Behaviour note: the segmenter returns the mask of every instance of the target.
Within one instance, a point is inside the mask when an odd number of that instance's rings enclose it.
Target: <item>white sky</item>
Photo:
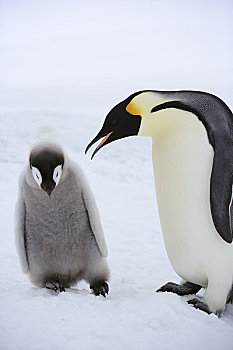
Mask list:
[[[233,72],[233,2],[229,0],[215,1],[168,1],[92,1],[58,0],[36,1],[0,0],[0,62],[1,88],[39,88],[43,90],[56,89],[65,94],[72,91],[83,96],[101,94],[113,96],[113,100],[124,98],[133,91],[144,89],[170,90],[175,89],[191,89],[206,90],[217,94],[229,103],[233,102],[232,98],[233,84],[232,80]]]

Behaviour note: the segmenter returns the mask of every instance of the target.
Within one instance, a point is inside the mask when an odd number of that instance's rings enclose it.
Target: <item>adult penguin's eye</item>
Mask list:
[[[118,121],[116,120],[118,119],[114,118],[112,119],[111,120],[111,126],[116,126]]]

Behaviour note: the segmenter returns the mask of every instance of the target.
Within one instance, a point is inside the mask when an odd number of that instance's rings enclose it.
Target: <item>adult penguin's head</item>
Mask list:
[[[86,154],[90,147],[102,138],[103,139],[99,144],[93,153],[91,158],[95,157],[94,156],[103,146],[116,140],[130,136],[137,135],[139,131],[141,123],[141,117],[140,112],[138,108],[134,108],[131,102],[135,97],[142,92],[136,92],[123,101],[118,104],[110,111],[106,117],[101,129],[94,139],[89,143],[85,151]]]

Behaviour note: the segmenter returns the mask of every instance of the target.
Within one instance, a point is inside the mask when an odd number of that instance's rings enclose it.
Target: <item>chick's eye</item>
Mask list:
[[[55,176],[58,177],[59,173],[57,172]]]
[[[37,173],[36,176],[38,180],[39,178],[38,174]]]

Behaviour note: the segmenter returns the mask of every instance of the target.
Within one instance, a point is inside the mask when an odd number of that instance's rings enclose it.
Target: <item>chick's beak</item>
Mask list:
[[[41,186],[41,187],[48,195],[50,199],[50,197],[52,192],[55,187],[55,183],[50,183],[46,184],[42,183]]]

